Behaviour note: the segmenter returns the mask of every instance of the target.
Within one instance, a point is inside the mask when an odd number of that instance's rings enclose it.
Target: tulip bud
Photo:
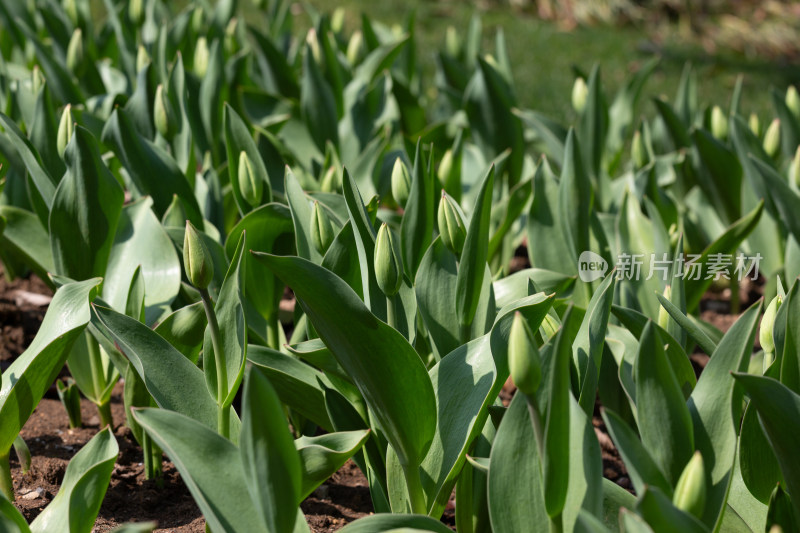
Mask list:
[[[346,55],[349,64],[353,66],[357,64],[363,56],[364,48],[364,43],[362,31],[356,30],[351,36],[347,46]]]
[[[238,22],[238,18],[232,18],[228,23],[225,30],[224,39],[224,46],[226,51],[229,55],[233,55],[237,51],[238,47],[236,37]]]
[[[790,86],[787,90],[785,100],[786,105],[791,112],[796,118],[800,119],[800,96],[795,86]]]
[[[666,310],[662,305],[659,309],[657,320],[657,324],[663,329],[667,329],[670,320],[670,316]],[[667,285],[664,290],[663,295],[667,300],[671,300],[671,286]]]
[[[588,94],[588,88],[586,82],[582,77],[577,77],[574,83],[572,91],[572,105],[575,111],[579,113],[582,113],[586,105]]]
[[[767,155],[774,158],[778,154],[780,147],[780,120],[776,117],[771,123],[765,134],[763,142],[763,147]]]
[[[162,225],[165,227],[179,227],[184,224],[187,219],[187,216],[185,210],[181,201],[175,193],[171,202],[164,214],[162,218]]]
[[[445,49],[448,55],[452,57],[458,57],[460,54],[462,43],[457,31],[453,26],[448,26],[446,31],[445,42]]]
[[[403,281],[403,268],[400,248],[398,243],[391,230],[385,222],[380,227],[376,240],[374,255],[374,265],[376,278],[379,287],[386,296],[394,296],[399,290]]]
[[[157,130],[165,139],[170,140],[173,138],[177,127],[172,109],[172,107],[162,84],[158,84],[156,91],[154,106],[154,123]]]
[[[202,32],[204,28],[204,23],[205,15],[204,11],[202,7],[196,7],[193,11],[191,17],[190,25],[193,33],[198,34]]]
[[[720,140],[724,140],[727,139],[728,133],[728,120],[721,108],[717,104],[712,108],[711,117],[711,131],[713,136]]]
[[[253,207],[258,207],[261,203],[263,192],[263,181],[254,171],[253,166],[249,157],[245,151],[241,151],[238,164],[238,183],[241,195],[248,204]]]
[[[83,69],[84,61],[84,50],[82,38],[82,32],[80,28],[76,28],[71,37],[67,48],[66,59],[66,65],[68,70],[76,75],[80,75]]]
[[[514,383],[521,392],[529,396],[535,394],[540,384],[542,375],[540,355],[535,343],[533,334],[521,313],[517,311],[514,316],[509,335],[508,356],[508,362],[511,376]]]
[[[64,109],[59,124],[57,134],[57,143],[56,147],[59,154],[63,157],[67,146],[72,137],[74,128],[74,123],[71,112],[71,106],[69,103]]]
[[[79,14],[76,0],[64,0],[63,5],[64,10],[73,26],[79,26],[80,18]]]
[[[761,346],[764,352],[763,370],[766,371],[774,360],[775,355],[774,332],[774,328],[776,316],[782,302],[781,296],[777,295],[770,302],[765,311],[760,325],[759,338]]]
[[[334,166],[330,166],[326,171],[321,181],[320,188],[323,192],[336,192],[340,190],[342,186],[342,182],[341,175]]]
[[[687,464],[678,481],[673,497],[673,502],[676,507],[699,518],[703,515],[706,497],[706,478],[704,468],[704,463],[701,455],[698,450]]]
[[[31,85],[33,94],[37,96],[43,85],[44,85],[45,81],[42,75],[41,70],[38,65],[34,65],[32,73]]]
[[[308,32],[306,38],[307,45],[309,50],[311,51],[314,62],[318,65],[323,65],[322,57],[322,53],[319,41],[316,30],[312,27]]]
[[[202,36],[197,39],[195,50],[193,66],[195,74],[199,77],[204,77],[208,68],[210,54],[206,37]]]
[[[209,251],[202,239],[193,225],[187,219],[186,224],[183,252],[184,266],[186,275],[190,283],[198,289],[203,290],[207,288],[213,278],[214,272],[214,265]]]
[[[761,128],[760,121],[758,117],[755,113],[751,113],[749,117],[748,124],[749,128],[753,134],[757,137],[759,137],[761,133]]]
[[[441,200],[439,204],[437,216],[438,225],[440,236],[444,245],[455,255],[460,256],[466,236],[466,229],[463,220],[453,199],[443,190]]]
[[[394,164],[391,176],[391,188],[393,197],[399,206],[404,207],[410,193],[411,183],[411,179],[408,171],[402,160],[398,157]]]
[[[634,134],[632,141],[631,152],[632,158],[636,169],[640,169],[647,165],[649,158],[645,144],[640,131],[638,129]]]
[[[139,26],[143,23],[145,17],[144,4],[144,0],[130,0],[128,7],[128,14],[129,18],[134,25]]]
[[[450,175],[452,171],[453,167],[453,149],[447,149],[444,153],[440,162],[439,166],[437,170],[437,175],[440,181],[444,184],[449,183],[450,179]]]
[[[311,236],[314,246],[321,255],[325,254],[335,238],[335,231],[332,223],[324,208],[320,206],[318,201],[314,201],[311,217]]]
[[[344,30],[345,10],[341,7],[337,7],[334,11],[331,17],[330,27],[334,34],[339,34]]]
[[[149,54],[144,46],[140,45],[137,51],[136,62],[136,71],[138,72],[145,68],[149,64],[151,60]]]

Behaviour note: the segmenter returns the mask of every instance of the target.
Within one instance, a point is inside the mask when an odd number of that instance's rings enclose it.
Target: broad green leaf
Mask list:
[[[563,165],[564,157],[565,142],[567,137],[568,130],[558,122],[537,111],[512,109],[512,110],[521,120],[525,126],[536,134],[536,142],[544,147],[542,152],[559,167]]]
[[[53,285],[47,274],[55,271],[48,233],[34,213],[9,205],[0,206],[0,216],[5,220],[5,226],[0,236],[0,246],[4,254],[8,253],[21,261],[53,289]]]
[[[741,411],[741,393],[736,392],[731,372],[746,370],[752,350],[761,303],[750,307],[734,324],[719,343],[703,372],[687,403],[692,418],[696,449],[702,454],[709,476],[705,510],[702,521],[709,527],[719,528],[719,518],[722,512],[735,460],[737,427]]]
[[[117,311],[124,311],[127,298],[127,290],[135,270],[140,267],[146,289],[144,301],[145,305],[145,322],[151,325],[168,313],[171,305],[178,294],[181,278],[181,265],[172,242],[151,209],[153,203],[150,198],[144,198],[123,207],[110,253],[103,291],[103,298]]]
[[[672,484],[676,483],[694,450],[694,440],[691,417],[684,401],[684,396],[665,354],[662,340],[654,328],[652,323],[648,323],[641,336],[639,352],[634,368],[634,378],[636,385],[636,397],[637,419],[644,447],[651,451],[654,461]]]
[[[565,531],[571,531],[575,528],[580,516],[584,513],[588,513],[593,516],[601,516],[603,505],[603,489],[602,460],[600,448],[591,420],[584,412],[576,400],[570,396],[570,415],[569,446],[570,452],[568,489],[563,514],[563,526]]]
[[[183,480],[212,530],[230,533],[241,531],[263,531],[266,527],[248,492],[248,483],[239,448],[206,425],[178,413],[165,409],[148,408],[133,410],[133,416],[176,466]]]
[[[246,488],[249,493],[253,507],[261,516],[269,531],[292,531],[297,515],[297,508],[302,498],[301,463],[286,422],[278,396],[267,378],[258,369],[251,369],[248,374],[243,393],[242,427],[240,438],[240,450]]]
[[[716,349],[717,345],[696,322],[692,321],[687,315],[682,312],[671,302],[661,294],[656,294],[661,305],[669,314],[688,334],[706,354],[712,354]]]
[[[605,279],[596,290],[591,299],[577,336],[573,344],[573,362],[577,370],[579,397],[579,403],[588,416],[593,412],[598,386],[601,362],[610,310],[614,294],[615,272],[607,274]]]
[[[587,79],[588,91],[585,107],[581,113],[577,133],[582,149],[584,168],[599,181],[601,169],[601,165],[605,150],[609,124],[609,110],[602,92],[600,77],[600,67],[596,63]]]
[[[207,324],[207,318],[204,311],[202,302],[197,302],[176,310],[161,321],[155,328],[156,332],[191,361],[197,363],[202,346],[204,333]]]
[[[58,290],[49,306],[38,332],[31,344],[0,376],[0,417],[4,421],[0,432],[0,450],[8,451],[25,423],[60,371],[73,345],[90,320],[89,302],[93,299],[101,280],[96,278],[80,282],[70,283],[63,286]]]
[[[691,134],[700,160],[698,181],[705,194],[713,203],[722,219],[729,224],[741,216],[742,208],[742,167],[733,151],[719,141],[709,132],[703,129],[697,129]]]
[[[285,176],[285,191],[294,226],[294,231],[297,253],[298,256],[312,261],[318,264],[322,261],[322,257],[313,244],[311,237],[311,209],[310,200],[303,190],[294,174],[287,165]]]
[[[635,505],[636,499],[632,494],[610,480],[602,478],[603,496],[603,512],[602,517],[605,525],[612,532],[621,530],[622,523],[620,516],[624,509],[633,509]],[[586,514],[585,510],[580,514]]]
[[[561,273],[537,268],[529,268],[514,273],[493,282],[493,290],[498,308],[502,308],[516,300],[527,295],[529,282],[533,283],[537,291],[555,295],[560,298],[567,292],[575,281],[575,277],[565,275]]]
[[[292,289],[321,338],[356,384],[374,415],[376,420],[403,464],[416,468],[427,451],[435,432],[436,420],[434,392],[424,365],[416,352],[401,334],[375,317],[346,283],[328,271],[306,260],[295,257],[281,257],[258,253],[253,256],[263,262]]]
[[[672,495],[672,486],[666,479],[664,474],[656,463],[651,454],[636,434],[620,416],[608,409],[603,409],[602,417],[625,465],[634,487],[637,493],[642,493],[647,486],[659,487],[666,495]]]
[[[475,318],[480,298],[488,257],[488,246],[489,242],[492,199],[494,187],[495,167],[491,166],[483,179],[468,227],[465,241],[459,264],[456,285],[455,311],[458,317],[461,330],[469,326]],[[462,334],[462,341],[466,340]]]
[[[319,382],[327,382],[325,376],[317,370],[295,358],[272,349],[254,345],[249,345],[247,353],[248,361],[259,368],[270,380],[282,403],[301,414],[327,431],[333,431],[333,426],[327,412],[323,390]]]
[[[247,329],[242,302],[244,287],[243,271],[248,258],[244,253],[246,234],[242,232],[214,307],[219,329],[222,353],[217,353],[212,343],[212,335],[210,325],[206,328],[203,348],[205,377],[209,393],[220,406],[230,406],[237,392],[244,373],[246,359]],[[220,369],[224,369],[224,383],[219,383]]]
[[[31,524],[31,532],[36,533],[58,533],[87,532],[92,529],[107,489],[119,450],[111,428],[106,428],[93,437],[69,462],[58,492],[53,500]]]
[[[324,151],[326,142],[330,140],[334,145],[338,145],[338,121],[335,97],[331,88],[321,71],[314,58],[311,45],[307,44],[305,48],[303,62],[303,75],[301,79],[300,100],[300,108],[303,119],[318,148]]]
[[[67,363],[69,370],[80,390],[86,398],[98,405],[107,403],[110,399],[113,386],[117,381],[120,374],[108,355],[99,345],[92,335],[87,330],[83,337],[78,339],[74,345],[68,358]]]
[[[676,508],[668,498],[658,489],[654,487],[647,487],[637,502],[636,509],[643,518],[653,527],[655,531],[667,533],[706,533],[710,530],[693,516]]]
[[[350,431],[333,433],[312,437],[305,436],[298,439],[294,442],[300,457],[300,462],[302,470],[302,488],[300,492],[302,500],[312,493],[315,489],[332,475],[354,454],[359,450],[369,436],[369,430]]]
[[[418,139],[413,167],[411,174],[411,188],[400,227],[401,243],[404,267],[409,278],[414,280],[421,261],[433,238],[435,214],[434,178],[428,172],[421,141]]]
[[[795,455],[797,441],[800,435],[800,396],[773,378],[739,373],[735,373],[734,377],[750,397],[751,405],[756,409],[760,423],[778,460],[788,493],[792,496],[800,494],[800,471]],[[792,503],[796,516],[800,516],[800,500],[793,496]]]
[[[92,324],[117,345],[119,349],[128,359],[144,382],[159,407],[177,412],[215,430],[218,426],[217,403],[208,393],[203,371],[156,333],[140,322],[108,308],[96,305],[92,307]],[[238,437],[240,424],[235,413],[231,418],[231,435],[234,440]],[[193,401],[185,401],[189,397]]]
[[[529,213],[527,226],[528,246],[528,254],[531,264],[535,268],[540,268],[569,275],[574,275],[578,273],[576,261],[568,242],[564,238],[561,228],[563,224],[561,211],[559,207],[559,183],[547,161],[543,160],[539,165],[533,178],[534,184],[533,198]]]
[[[560,176],[557,207],[559,224],[561,228],[561,238],[566,244],[571,255],[569,259],[576,265],[579,256],[585,251],[590,250],[590,221],[593,205],[593,191],[592,184],[586,172],[581,156],[582,150],[573,130],[569,131],[565,145],[565,157]]]
[[[18,509],[2,494],[0,494],[0,527],[8,533],[30,533],[30,529],[24,517]]]
[[[245,214],[254,208],[243,197],[240,189],[239,178],[239,167],[240,153],[244,150],[252,166],[254,164],[253,175],[264,182],[264,191],[262,197],[262,203],[269,203],[272,198],[271,188],[266,168],[258,148],[245,123],[232,107],[227,102],[224,106],[223,118],[229,178],[232,192],[240,213]]]
[[[452,531],[442,523],[429,517],[417,515],[397,514],[377,514],[361,518],[349,524],[340,530],[343,533],[414,533],[418,532],[449,533]]]
[[[123,190],[102,161],[97,142],[87,130],[79,126],[75,130],[65,152],[67,172],[59,184],[54,195],[49,221],[50,240],[56,273],[78,280],[87,279],[94,276],[104,276],[124,200]]]

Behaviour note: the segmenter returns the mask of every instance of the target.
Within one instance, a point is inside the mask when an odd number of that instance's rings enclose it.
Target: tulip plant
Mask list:
[[[775,117],[746,116],[738,85],[729,107],[698,105],[696,75],[686,67],[675,100],[654,99],[646,115],[640,101],[658,61],[645,62],[609,99],[598,67],[578,76],[572,93],[575,121],[569,125],[520,105],[502,31],[487,52],[479,16],[462,33],[448,29],[432,85],[421,76],[413,21],[389,27],[363,16],[358,29],[346,27],[342,11],[327,15],[306,7],[312,26],[301,36],[293,6],[283,0],[197,2],[177,12],[164,0],[104,0],[105,19],[95,18],[89,0],[48,1],[41,11],[23,2],[0,4],[0,259],[9,278],[34,272],[56,292],[33,343],[0,375],[0,530],[91,532],[116,460],[110,393],[122,377],[127,425],[142,449],[145,476],[158,479],[166,452],[214,532],[309,532],[299,504],[351,458],[367,479],[375,513],[345,526],[343,532],[450,531],[440,520],[454,492],[458,532],[581,531],[796,531],[800,522],[800,468],[794,454],[800,426],[800,132],[798,91],[773,92]],[[31,457],[19,432],[66,364],[71,378],[56,385],[72,426],[80,425],[80,394],[97,406],[102,429],[71,461],[57,496],[30,526],[13,505],[12,447],[25,468]],[[724,333],[701,318],[700,303],[706,291],[729,289],[736,322]],[[605,479],[595,426],[601,420],[626,467],[631,491]],[[757,259],[765,297],[740,313],[739,286],[745,257]],[[689,356],[698,351],[710,356],[698,379]],[[531,266],[511,272],[511,260],[521,246]],[[517,391],[507,405],[499,397],[510,377]]]

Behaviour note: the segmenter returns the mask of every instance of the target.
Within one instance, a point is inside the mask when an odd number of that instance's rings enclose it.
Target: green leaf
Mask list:
[[[5,221],[5,226],[0,236],[0,246],[4,254],[8,253],[21,261],[44,281],[50,287],[55,288],[47,274],[55,271],[48,233],[43,225],[33,213],[10,205],[0,206],[0,215]]]
[[[751,405],[757,410],[760,423],[766,434],[778,460],[796,515],[800,517],[800,499],[795,495],[800,495],[800,469],[796,460],[796,442],[800,435],[800,396],[773,378],[739,373],[732,375],[750,397]]]
[[[587,81],[588,91],[585,109],[581,113],[577,134],[583,149],[583,155],[584,167],[599,181],[602,161],[606,145],[609,123],[609,110],[602,93],[600,78],[600,70],[599,65],[595,64]]]
[[[314,437],[305,436],[295,440],[295,446],[299,454],[302,471],[302,488],[300,492],[301,499],[305,499],[321,484],[337,471],[354,454],[360,449],[369,436],[369,430],[350,431],[333,433]]]
[[[314,59],[311,47],[308,43],[305,47],[303,62],[303,75],[301,79],[300,100],[301,114],[306,125],[318,148],[324,152],[326,142],[330,140],[334,145],[338,145],[338,121],[335,97],[331,88]]]
[[[64,363],[73,345],[90,320],[89,303],[95,295],[101,279],[91,279],[86,281],[66,284],[58,290],[49,306],[38,332],[30,346],[0,375],[0,417],[4,421],[0,432],[0,450],[8,451],[25,423],[53,382]]]
[[[30,529],[24,517],[18,509],[2,494],[0,494],[0,527],[8,533],[30,533]]]
[[[233,401],[243,376],[246,360],[247,329],[242,302],[242,295],[244,282],[242,273],[247,262],[244,253],[246,237],[244,231],[240,238],[214,308],[219,325],[222,354],[217,353],[212,344],[210,324],[206,329],[203,352],[205,377],[209,393],[220,406],[229,406]],[[217,369],[217,358],[223,358],[221,363],[226,370],[224,383],[219,388]],[[220,393],[225,394],[220,398]]]
[[[627,509],[633,509],[636,501],[635,497],[629,492],[610,480],[602,478],[603,496],[603,521],[610,531],[617,531],[621,530],[622,522],[620,515]]]
[[[264,193],[262,197],[262,203],[271,203],[272,195],[271,188],[266,167],[256,144],[243,120],[229,104],[225,103],[224,107],[223,118],[229,178],[233,195],[240,213],[245,214],[254,208],[243,198],[238,179],[240,154],[243,150],[254,167],[253,172],[256,178],[264,181]]]
[[[196,364],[201,349],[207,321],[202,302],[198,302],[176,310],[161,321],[154,330],[191,361]]]
[[[124,311],[127,298],[127,290],[135,270],[140,267],[146,289],[144,299],[146,324],[153,324],[170,311],[170,307],[177,296],[180,288],[181,274],[181,264],[172,242],[151,209],[153,203],[150,198],[145,198],[123,207],[110,253],[103,291],[103,298],[117,311]]]
[[[239,449],[229,440],[221,436],[207,425],[175,412],[164,409],[145,408],[133,410],[133,416],[159,446],[165,451],[180,473],[183,480],[212,530],[223,532],[246,531],[263,531],[266,527],[248,492],[248,483]]]
[[[298,256],[312,261],[318,264],[322,261],[322,257],[313,244],[311,236],[311,201],[303,191],[299,182],[287,165],[285,177],[285,186],[286,195],[293,222],[296,246]]]
[[[429,517],[417,515],[399,514],[377,514],[361,518],[349,524],[340,530],[343,533],[411,533],[418,532],[451,533],[450,529],[440,522]]]
[[[559,182],[545,159],[538,167],[534,176],[534,191],[527,224],[528,246],[528,254],[532,267],[540,268],[571,275],[577,274],[577,261],[573,251],[563,236],[562,227],[564,223],[562,219],[562,213],[559,207]]]
[[[143,381],[159,407],[175,411],[215,430],[218,426],[217,413],[217,403],[208,393],[203,372],[159,335],[140,322],[110,309],[97,305],[92,305],[92,324],[112,340],[129,360]],[[231,418],[231,435],[233,439],[238,438],[240,423],[235,413]]]
[[[752,349],[761,306],[760,302],[748,309],[734,324],[717,346],[695,387],[687,403],[691,414],[696,448],[702,454],[709,476],[705,511],[702,520],[708,527],[718,527],[727,494],[736,453],[736,436],[741,407],[740,393],[736,393],[731,372],[741,371],[747,368]]]
[[[684,401],[684,397],[679,384],[666,357],[662,340],[650,321],[641,335],[639,351],[634,368],[634,378],[636,385],[636,397],[637,419],[644,447],[652,452],[654,461],[672,484],[676,483],[684,467],[691,457],[694,449],[694,441],[691,416]]]
[[[411,177],[411,186],[400,228],[403,263],[408,277],[413,280],[416,276],[420,264],[426,251],[433,239],[433,234],[435,215],[434,179],[428,172],[421,141],[418,139]]]
[[[255,368],[248,373],[243,396],[242,426],[240,438],[240,451],[246,486],[254,507],[260,514],[269,531],[292,531],[297,516],[297,509],[303,495],[301,491],[301,462],[292,440],[278,396],[267,378]]]
[[[475,317],[479,302],[488,258],[488,247],[490,235],[491,208],[494,185],[495,168],[491,166],[484,177],[469,224],[456,280],[455,309],[462,329],[470,325]]]
[[[93,437],[69,462],[58,492],[53,500],[31,524],[32,533],[87,532],[92,529],[107,489],[119,450],[111,428],[106,428]]]
[[[738,457],[742,480],[750,494],[763,504],[768,504],[770,496],[776,485],[781,479],[780,468],[773,450],[766,436],[759,423],[758,413],[755,404],[749,404],[745,411],[741,425]]]
[[[712,354],[715,350],[717,345],[696,322],[692,321],[688,316],[683,313],[671,302],[661,294],[656,294],[661,305],[669,314],[688,334],[706,354]]]
[[[124,200],[123,190],[102,161],[96,140],[87,130],[79,126],[75,130],[65,152],[67,172],[59,184],[54,195],[49,221],[50,239],[56,273],[78,280],[104,275]]]
[[[647,487],[637,502],[636,509],[645,520],[660,533],[708,533],[708,528],[691,515],[676,508],[672,503],[659,489],[652,487]]]
[[[376,420],[403,464],[416,468],[427,451],[435,432],[436,420],[434,392],[424,365],[416,352],[401,334],[375,317],[346,283],[328,271],[306,260],[295,257],[281,257],[253,252],[254,257],[263,262],[292,289],[321,338],[356,384],[374,415]]]

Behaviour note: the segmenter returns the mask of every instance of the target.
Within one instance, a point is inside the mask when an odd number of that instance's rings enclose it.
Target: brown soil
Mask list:
[[[52,292],[42,280],[35,276],[28,278],[22,278],[9,282],[5,277],[2,265],[0,265],[0,325],[0,369],[4,370],[11,361],[24,351],[33,339],[45,314],[46,306],[36,301],[35,295],[41,295],[52,296]]]

